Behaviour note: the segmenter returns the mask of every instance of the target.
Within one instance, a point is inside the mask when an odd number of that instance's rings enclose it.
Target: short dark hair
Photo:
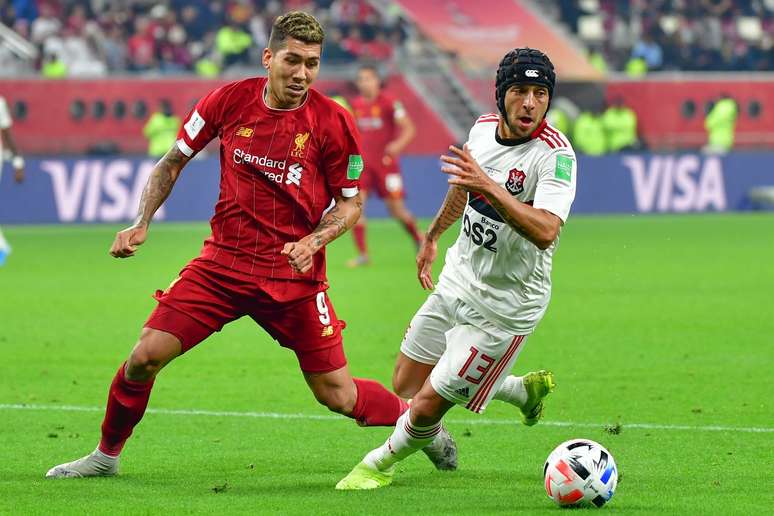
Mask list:
[[[322,45],[324,38],[324,31],[317,19],[313,16],[307,13],[299,11],[291,11],[283,15],[277,17],[273,24],[268,45],[271,50],[275,52],[286,46],[287,39],[290,38],[296,39],[305,43]]]
[[[369,61],[364,61],[358,64],[358,71],[367,70],[372,71],[377,77],[381,76],[379,68],[377,64]]]

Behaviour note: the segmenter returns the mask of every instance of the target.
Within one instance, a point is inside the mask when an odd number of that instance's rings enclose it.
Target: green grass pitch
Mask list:
[[[197,252],[209,228],[204,224],[156,224],[137,257],[119,262],[106,254],[117,226],[6,227],[4,232],[16,250],[0,273],[0,513],[143,514],[173,513],[376,514],[467,514],[496,513],[559,514],[542,489],[542,464],[551,449],[566,438],[584,437],[600,441],[612,451],[622,471],[618,491],[605,510],[621,513],[752,514],[774,507],[770,477],[774,447],[773,389],[774,298],[774,218],[770,215],[710,215],[677,217],[573,217],[566,226],[554,264],[554,294],[548,313],[515,365],[516,373],[546,367],[556,372],[558,387],[548,400],[546,421],[530,429],[517,424],[516,410],[496,401],[482,417],[455,407],[447,418],[460,447],[460,469],[454,473],[437,473],[421,453],[400,464],[393,486],[374,492],[336,492],[332,487],[367,451],[384,441],[390,429],[363,429],[317,405],[303,381],[294,358],[248,320],[238,321],[173,363],[159,376],[146,416],[125,449],[119,478],[49,481],[42,479],[48,467],[86,454],[96,446],[108,385],[119,363],[126,357],[153,303],[152,291],[165,287]],[[354,250],[348,234],[329,248],[330,294],[339,315],[348,322],[345,345],[353,374],[389,382],[396,353],[407,323],[426,295],[416,282],[410,241],[393,221],[371,221],[372,267],[351,271],[342,265]],[[449,231],[444,247],[457,235]]]

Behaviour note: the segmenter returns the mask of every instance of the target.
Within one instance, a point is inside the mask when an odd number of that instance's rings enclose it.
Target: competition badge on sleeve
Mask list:
[[[562,155],[557,155],[556,161],[555,178],[567,181],[572,181],[572,175],[573,161],[570,157]]]
[[[363,170],[364,166],[363,160],[361,155],[349,155],[347,171],[347,179],[355,180],[359,178]]]

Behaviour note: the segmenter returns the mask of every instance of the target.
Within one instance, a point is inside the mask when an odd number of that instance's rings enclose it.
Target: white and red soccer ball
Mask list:
[[[611,453],[598,443],[587,439],[574,439],[562,443],[551,452],[544,465],[544,478],[546,493],[554,502],[561,506],[581,506],[602,507],[613,496],[618,480],[618,469]]]

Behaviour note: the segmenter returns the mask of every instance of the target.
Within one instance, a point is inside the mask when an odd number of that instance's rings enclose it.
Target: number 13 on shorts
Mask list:
[[[447,347],[443,355],[431,373],[430,380],[433,387],[441,396],[479,414],[484,411],[488,403],[500,387],[512,368],[526,338],[526,335],[508,335],[502,334],[494,335],[471,325],[458,325],[446,333]]]

